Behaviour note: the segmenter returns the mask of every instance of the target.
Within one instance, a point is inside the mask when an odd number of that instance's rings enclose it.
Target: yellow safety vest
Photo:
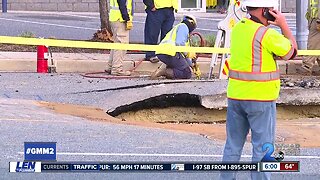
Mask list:
[[[231,49],[230,47],[231,57],[229,63],[230,68],[229,71],[229,79],[227,93],[227,97],[232,99],[241,100],[270,101],[276,100],[278,98],[280,89],[280,73],[276,62],[274,59],[274,54],[279,56],[284,59],[288,59],[293,55],[294,51],[290,41],[281,34],[276,31],[277,30],[267,28],[261,24],[245,18],[236,24],[232,31],[231,40]]]
[[[308,20],[316,18],[318,18],[318,11],[319,11],[318,9],[319,5],[318,7],[319,0],[309,0],[309,4],[310,2],[308,9],[308,13],[307,11],[306,17]]]
[[[177,52],[175,48],[176,44],[177,30],[179,26],[187,26],[187,25],[183,23],[180,23],[178,24],[166,34],[165,38],[161,41],[159,45],[161,47],[154,53],[159,54],[164,54],[172,56],[175,56]],[[188,36],[188,40],[185,44],[185,46],[189,46],[189,38]]]
[[[113,22],[117,21],[124,22],[124,21],[121,14],[118,3],[117,4],[117,0],[110,0],[109,19],[109,21]],[[129,17],[132,22],[133,17],[132,4],[132,0],[127,0],[127,3],[126,3],[129,16]]]
[[[173,7],[174,9],[178,9],[178,0],[154,0],[155,7],[158,9],[165,8],[170,7],[168,8]]]

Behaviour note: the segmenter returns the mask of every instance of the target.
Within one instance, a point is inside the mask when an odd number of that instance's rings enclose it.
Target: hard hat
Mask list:
[[[182,19],[182,20],[186,20],[190,22],[194,27],[194,30],[197,26],[197,21],[195,17],[196,16],[190,15],[184,15]]]
[[[249,7],[278,7],[278,3],[277,0],[245,0],[244,2],[244,6]]]

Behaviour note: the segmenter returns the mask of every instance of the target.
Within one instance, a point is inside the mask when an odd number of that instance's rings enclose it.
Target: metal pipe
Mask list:
[[[296,0],[296,29],[296,36],[298,47],[298,49],[303,50],[307,49],[307,44],[309,30],[308,32],[308,23],[306,18],[305,17],[308,7],[308,1],[304,0]]]
[[[2,0],[2,12],[5,13],[7,12],[7,0]]]

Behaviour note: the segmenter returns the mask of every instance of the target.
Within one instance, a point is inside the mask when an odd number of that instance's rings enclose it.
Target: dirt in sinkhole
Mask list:
[[[47,102],[40,102],[41,105],[50,109],[58,113],[66,114],[81,117],[92,120],[102,121],[110,123],[124,124],[131,125],[135,125],[153,128],[161,128],[176,131],[181,131],[200,134],[210,139],[214,139],[223,144],[225,140],[225,109],[221,110],[210,110],[202,108],[184,107],[173,107],[162,109],[146,109],[135,112],[131,112],[123,113],[115,118],[109,115],[102,109],[94,107],[68,104],[63,104]],[[277,107],[277,123],[276,142],[286,144],[300,144],[301,147],[320,147],[320,134],[318,133],[320,130],[320,106],[289,106],[285,107]]]

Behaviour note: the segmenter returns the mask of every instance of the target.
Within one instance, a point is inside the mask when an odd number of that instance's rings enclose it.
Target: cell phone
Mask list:
[[[264,8],[263,12],[263,16],[269,21],[275,21],[275,17],[270,13],[268,8]],[[274,10],[273,12],[275,12]]]

